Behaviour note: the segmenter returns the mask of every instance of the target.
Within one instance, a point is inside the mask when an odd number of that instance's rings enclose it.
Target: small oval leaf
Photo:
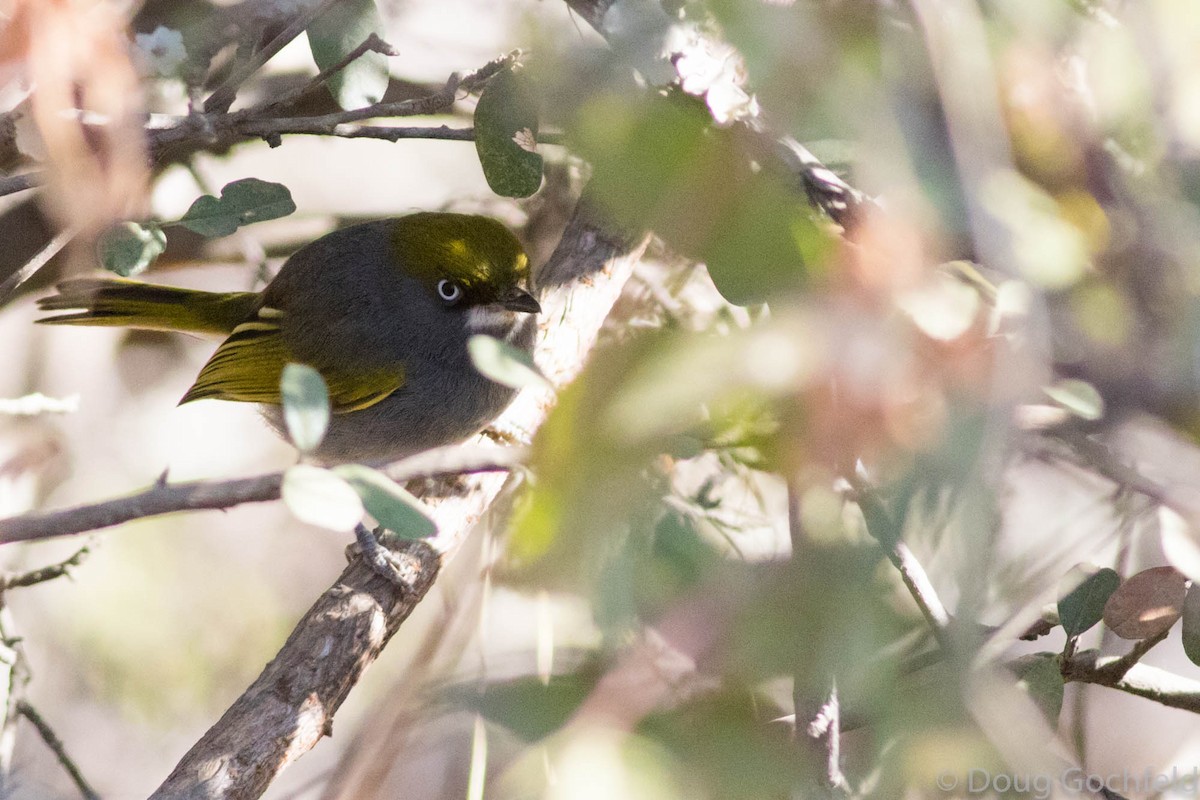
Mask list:
[[[112,227],[101,236],[97,244],[100,261],[104,268],[123,277],[129,277],[140,273],[153,263],[164,250],[166,245],[165,233],[156,225],[125,222]]]
[[[286,186],[253,178],[246,178],[228,184],[222,188],[220,198],[204,195],[197,199],[179,221],[181,225],[198,234],[209,237],[219,237],[232,234],[241,226],[287,216],[297,209]]]
[[[284,368],[280,384],[285,423],[292,443],[302,452],[308,453],[316,450],[324,437],[330,419],[331,407],[326,383],[318,371],[310,366],[297,363],[289,363]]]
[[[333,68],[367,40],[371,34],[382,36],[384,27],[374,0],[341,0],[333,4],[310,24],[307,34],[314,61],[321,71]],[[329,77],[327,85],[334,98],[342,108],[348,110],[361,108],[381,102],[388,85],[389,77],[387,58],[384,54],[369,50]]]
[[[1186,577],[1176,569],[1168,566],[1148,569],[1131,576],[1112,594],[1104,608],[1104,621],[1116,635],[1124,639],[1139,640],[1155,636],[1169,629],[1181,616],[1186,593]]]
[[[467,344],[470,357],[477,370],[491,380],[514,389],[536,386],[552,388],[551,383],[538,368],[529,353],[488,335],[478,334],[470,337]]]
[[[502,196],[513,197],[527,197],[538,190],[542,180],[543,158],[536,150],[538,130],[538,110],[536,100],[526,81],[516,69],[510,67],[494,75],[485,86],[474,113],[475,141],[478,155],[486,180],[493,191]]]
[[[1200,589],[1195,582],[1189,587],[1184,603],[1182,618],[1182,640],[1185,653],[1194,664],[1200,665]]]
[[[362,465],[352,464],[335,467],[333,471],[356,491],[368,513],[391,532],[405,539],[414,539],[431,537],[437,533],[437,526],[428,515],[422,502],[381,472]]]
[[[286,505],[297,518],[306,523],[336,531],[351,532],[362,519],[364,508],[358,493],[343,479],[329,470],[305,464],[291,466],[284,474],[281,495]]]
[[[1120,576],[1110,568],[1098,568],[1093,565],[1080,564],[1073,568],[1062,581],[1062,586],[1067,589],[1058,602],[1058,613],[1060,622],[1068,636],[1078,636],[1098,623],[1103,617],[1105,605],[1120,584]]]

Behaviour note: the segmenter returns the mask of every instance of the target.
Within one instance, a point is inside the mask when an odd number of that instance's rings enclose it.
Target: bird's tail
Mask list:
[[[37,301],[42,311],[65,312],[37,320],[43,324],[53,324],[130,327],[155,330],[218,334],[229,334],[238,325],[254,315],[261,295],[251,292],[218,293],[165,286],[112,278],[77,278],[60,283],[55,294]]]

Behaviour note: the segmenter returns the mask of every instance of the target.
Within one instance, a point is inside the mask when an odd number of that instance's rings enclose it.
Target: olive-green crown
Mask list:
[[[448,279],[459,283],[470,303],[492,303],[504,292],[523,283],[528,275],[528,259],[516,237],[496,220],[483,216],[436,212],[419,212],[397,219],[392,234],[392,243],[400,263],[404,265],[409,273],[432,290],[441,279]]]

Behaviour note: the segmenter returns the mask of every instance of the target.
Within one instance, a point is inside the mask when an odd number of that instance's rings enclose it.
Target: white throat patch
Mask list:
[[[466,327],[471,334],[484,334],[507,340],[518,330],[518,317],[525,315],[504,308],[498,305],[489,304],[472,307],[466,311]]]

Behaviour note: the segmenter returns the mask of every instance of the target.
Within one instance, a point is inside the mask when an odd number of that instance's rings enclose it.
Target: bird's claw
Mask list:
[[[379,541],[377,535],[360,522],[355,529],[357,549],[359,554],[375,573],[383,577],[395,586],[402,590],[410,588],[415,577],[415,571],[411,559],[402,554],[395,553]]]

